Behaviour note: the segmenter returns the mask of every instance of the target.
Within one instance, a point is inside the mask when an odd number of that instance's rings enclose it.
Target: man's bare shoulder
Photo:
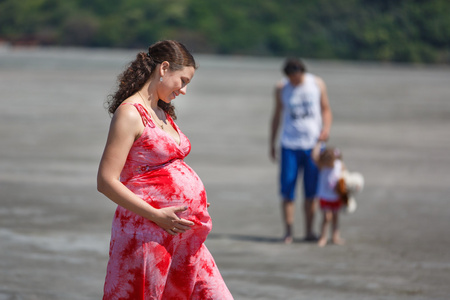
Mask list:
[[[313,75],[316,82],[318,86],[323,87],[325,86],[325,84],[324,80],[320,77],[316,75]]]
[[[281,90],[286,84],[286,80],[284,79],[280,79],[276,84],[275,88],[277,89],[275,90]]]

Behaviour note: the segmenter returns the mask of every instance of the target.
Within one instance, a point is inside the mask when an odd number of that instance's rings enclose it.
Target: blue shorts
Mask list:
[[[281,150],[281,162],[280,179],[281,195],[285,201],[295,201],[295,191],[298,174],[303,171],[303,179],[304,197],[309,200],[314,198],[316,195],[319,171],[312,159],[311,156],[312,149],[306,150],[295,150],[283,148]]]

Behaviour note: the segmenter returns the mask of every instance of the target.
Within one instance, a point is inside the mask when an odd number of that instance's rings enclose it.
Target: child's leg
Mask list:
[[[333,243],[337,245],[343,245],[345,241],[340,237],[339,228],[339,212],[338,210],[334,210],[332,213],[332,225],[333,229],[332,238]]]
[[[332,218],[332,213],[328,210],[322,210],[323,219],[321,229],[321,233],[320,237],[318,241],[318,245],[321,247],[325,246],[327,242],[328,235],[327,233],[327,229],[329,225]]]

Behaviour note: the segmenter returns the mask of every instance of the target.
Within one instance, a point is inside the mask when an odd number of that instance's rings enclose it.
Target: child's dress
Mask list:
[[[319,174],[318,188],[317,195],[320,200],[320,205],[323,210],[332,210],[337,211],[340,207],[340,198],[335,189],[336,185],[342,174],[342,161],[338,159],[335,159],[333,168],[321,168]]]
[[[179,216],[195,223],[189,231],[172,236],[154,223],[118,205],[113,221],[110,246],[110,254],[104,288],[104,300],[117,299],[233,299],[221,276],[212,256],[204,244],[205,239],[213,226],[207,210],[207,201],[205,189],[199,177],[183,160],[191,150],[190,142],[167,114],[167,118],[180,137],[180,144],[176,143],[172,137],[153,123],[147,111],[140,104],[133,104],[139,112],[145,127],[144,132],[132,145],[120,178],[121,182],[134,193],[156,208],[172,206],[187,206],[188,210],[182,212]]]

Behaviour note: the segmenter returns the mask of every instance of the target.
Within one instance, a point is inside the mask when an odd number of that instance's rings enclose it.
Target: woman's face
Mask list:
[[[159,82],[158,95],[159,99],[167,103],[169,103],[181,94],[186,95],[187,84],[189,84],[193,77],[195,72],[195,67],[184,67],[182,70],[171,71],[167,68],[162,70],[162,80],[163,81]]]

